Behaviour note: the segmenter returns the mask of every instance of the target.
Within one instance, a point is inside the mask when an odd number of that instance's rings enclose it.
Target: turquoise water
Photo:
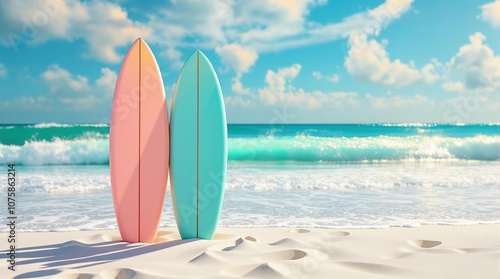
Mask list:
[[[459,125],[413,124],[368,124],[316,125],[228,125],[229,147],[228,155],[229,163],[254,162],[294,162],[325,163],[357,163],[361,162],[433,160],[446,161],[464,160],[493,161],[500,161],[500,124]],[[66,125],[50,123],[34,125],[0,125],[0,163],[15,163],[23,165],[65,165],[108,164],[108,147],[109,125]]]
[[[430,224],[465,225],[483,223],[500,223],[500,124],[460,125],[410,124],[304,125],[234,125],[228,125],[229,141],[229,163],[225,197],[220,224],[224,226],[252,227],[257,226],[274,226],[356,228],[362,227],[415,226]],[[24,231],[83,230],[116,228],[109,180],[108,151],[109,125],[69,125],[46,123],[34,125],[0,125],[0,167],[9,163],[17,163],[19,229]],[[161,226],[176,226],[171,205],[170,191],[168,191]],[[0,183],[0,196],[6,196],[6,183]],[[6,198],[0,198],[0,211],[6,207]]]

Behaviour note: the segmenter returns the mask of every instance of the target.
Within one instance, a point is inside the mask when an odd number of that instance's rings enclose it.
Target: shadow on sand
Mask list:
[[[72,266],[73,269],[88,267],[145,254],[189,243],[199,239],[173,240],[169,240],[158,243],[136,243],[132,244],[125,242],[113,240],[108,241],[102,238],[103,241],[95,240],[89,243],[83,240],[73,240],[61,243],[48,245],[26,247],[18,249],[16,254],[18,261],[16,264],[16,270],[22,270],[22,265],[37,264],[41,264],[42,269],[35,271],[20,274],[14,277],[15,279],[28,278],[33,278],[47,276],[54,276],[62,271],[61,267],[78,264],[78,266]]]

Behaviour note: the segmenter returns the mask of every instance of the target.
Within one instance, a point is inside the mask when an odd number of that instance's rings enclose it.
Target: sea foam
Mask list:
[[[500,161],[500,136],[489,136],[481,135],[472,137],[456,138],[437,136],[410,136],[406,137],[384,136],[357,138],[349,138],[343,137],[333,138],[298,135],[293,137],[230,138],[228,145],[228,158],[230,163],[239,161],[252,162],[297,162],[320,163],[351,163],[426,161],[455,161],[459,160],[488,161]],[[97,134],[89,134],[82,137],[70,140],[62,139],[56,137],[51,140],[33,140],[27,141],[21,146],[0,144],[0,164],[13,163],[24,165],[62,165],[109,164],[109,145],[107,135]]]

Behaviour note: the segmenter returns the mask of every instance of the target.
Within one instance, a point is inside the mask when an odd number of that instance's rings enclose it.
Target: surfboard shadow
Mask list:
[[[18,266],[41,263],[44,268],[38,271],[38,275],[45,274],[50,275],[54,275],[64,270],[64,266],[78,264],[78,266],[73,266],[70,268],[81,268],[103,264],[114,261],[128,258],[174,247],[180,245],[184,245],[199,239],[188,239],[184,240],[173,240],[159,243],[149,244],[141,244],[137,243],[131,244],[119,241],[109,241],[88,244],[77,241],[73,241],[50,245],[26,247],[22,252],[18,254]],[[31,278],[33,272],[16,275],[15,279],[24,278]],[[27,260],[21,260],[24,258],[31,258]]]

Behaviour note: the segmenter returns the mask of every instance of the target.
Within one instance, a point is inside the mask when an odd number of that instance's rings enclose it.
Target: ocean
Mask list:
[[[228,173],[220,226],[231,227],[264,227],[271,226],[345,228],[413,227],[428,224],[463,225],[486,223],[500,223],[500,124],[416,124],[298,124],[280,125],[228,124]],[[0,173],[4,169],[4,182],[0,182],[0,211],[3,217],[7,215],[7,164],[16,164],[17,185],[16,198],[17,229],[21,231],[61,231],[111,229],[117,228],[111,194],[108,151],[109,125],[44,123],[29,125],[0,125]],[[176,226],[170,194],[168,189],[161,226]],[[0,231],[6,231],[5,225]]]

